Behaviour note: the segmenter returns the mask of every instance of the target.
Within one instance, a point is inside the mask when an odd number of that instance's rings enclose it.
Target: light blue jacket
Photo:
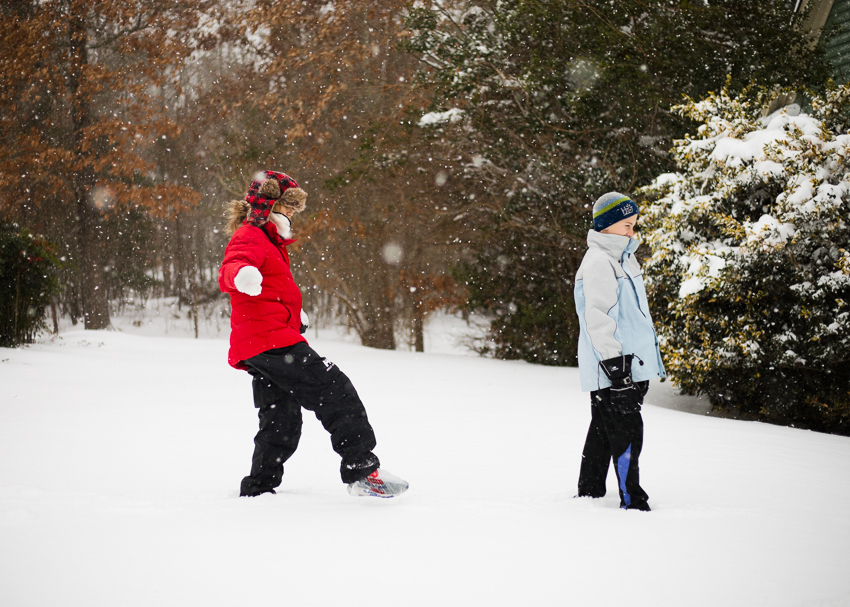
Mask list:
[[[593,391],[609,387],[611,384],[599,365],[601,361],[625,354],[633,354],[632,379],[637,382],[666,376],[649,310],[641,269],[634,254],[640,243],[626,236],[604,234],[591,230],[587,236],[588,250],[576,275],[574,294],[580,326],[578,357],[582,391]]]

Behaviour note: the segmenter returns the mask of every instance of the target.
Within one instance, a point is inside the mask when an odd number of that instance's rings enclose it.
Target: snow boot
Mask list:
[[[379,468],[366,477],[354,482],[348,484],[348,493],[353,496],[371,496],[385,498],[390,498],[404,493],[409,487],[409,483]]]

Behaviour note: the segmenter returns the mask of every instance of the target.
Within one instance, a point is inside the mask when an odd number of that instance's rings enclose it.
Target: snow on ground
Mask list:
[[[3,607],[284,605],[288,607],[340,605],[566,605],[835,607],[849,605],[850,520],[842,508],[850,502],[850,438],[688,413],[705,405],[678,396],[664,384],[653,384],[644,411],[646,430],[641,476],[654,512],[621,512],[612,470],[605,499],[573,499],[589,408],[575,369],[546,367],[451,354],[451,339],[433,339],[434,353],[372,350],[322,334],[310,343],[351,376],[367,407],[384,467],[410,481],[410,492],[396,499],[351,498],[338,479],[338,460],[321,425],[307,412],[301,447],[288,464],[278,495],[238,498],[239,479],[248,472],[256,423],[248,375],[226,366],[227,340],[132,334],[129,330],[96,332],[70,330],[30,347],[0,350],[0,601]]]

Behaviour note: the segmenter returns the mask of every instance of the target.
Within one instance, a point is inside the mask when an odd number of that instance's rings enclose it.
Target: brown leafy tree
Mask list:
[[[315,310],[318,302],[338,304],[365,345],[394,349],[397,329],[408,328],[413,347],[423,349],[423,320],[430,311],[459,301],[459,292],[448,271],[460,248],[451,223],[444,220],[442,168],[430,162],[430,142],[423,139],[415,121],[429,101],[410,85],[415,59],[397,49],[403,30],[404,3],[395,1],[378,5],[360,0],[329,3],[288,0],[284,2],[259,2],[244,20],[246,40],[251,40],[260,68],[241,82],[241,93],[231,106],[243,117],[242,130],[233,130],[221,152],[222,165],[242,166],[241,175],[231,181],[234,192],[242,193],[251,173],[264,165],[291,173],[310,194],[307,212],[298,225],[302,254],[294,256],[308,308]]]
[[[106,328],[110,323],[106,285],[115,257],[133,255],[133,251],[116,251],[115,242],[122,235],[119,221],[115,230],[108,225],[135,213],[161,217],[196,203],[198,196],[193,189],[161,175],[147,153],[157,141],[161,145],[179,129],[168,119],[160,97],[162,87],[191,51],[198,38],[192,34],[209,3],[202,1],[14,0],[0,8],[0,214],[26,225],[58,242],[66,263],[65,303],[73,318],[83,317],[87,329]]]

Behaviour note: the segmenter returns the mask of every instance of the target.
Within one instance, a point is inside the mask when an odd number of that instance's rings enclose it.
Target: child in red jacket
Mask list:
[[[307,324],[300,291],[291,274],[287,246],[292,243],[290,228],[292,215],[305,209],[306,194],[287,174],[266,170],[261,177],[252,182],[245,200],[231,202],[229,228],[233,235],[226,249],[219,275],[220,289],[231,296],[232,311],[229,362],[233,367],[248,371],[253,377],[254,404],[259,411],[260,428],[256,436],[251,472],[241,482],[241,496],[252,496],[273,492],[281,484],[284,462],[296,451],[302,428],[301,407],[313,411],[331,436],[332,447],[342,457],[341,476],[351,494],[392,497],[408,490],[406,482],[380,469],[379,461],[372,451],[377,443],[364,407],[349,379],[335,365],[312,350],[303,336]]]

